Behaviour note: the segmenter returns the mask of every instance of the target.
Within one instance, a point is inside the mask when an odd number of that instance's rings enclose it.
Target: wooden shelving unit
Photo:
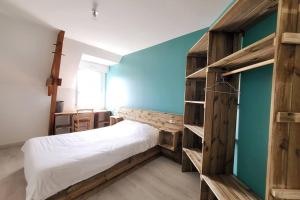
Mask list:
[[[185,100],[183,141],[182,172],[198,171],[201,177],[200,190],[200,199],[240,200],[259,199],[256,195],[233,175],[234,147],[235,142],[238,94],[230,92],[228,86],[219,84],[221,79],[235,88],[239,88],[239,73],[272,64],[274,64],[272,97],[268,160],[268,168],[265,200],[274,200],[278,198],[289,199],[300,199],[300,156],[292,153],[299,151],[300,137],[300,126],[296,126],[295,123],[300,123],[300,103],[299,99],[300,93],[299,65],[300,59],[300,29],[299,25],[300,15],[297,11],[300,6],[300,1],[296,0],[237,0],[209,30],[190,50],[187,56]],[[278,11],[277,28],[276,32],[242,49],[241,45],[244,31],[254,23],[273,11]]]
[[[187,172],[190,171],[196,171],[201,173],[202,167],[202,146],[204,134],[203,124],[204,126],[205,98],[206,77],[207,69],[207,53],[209,41],[208,39],[209,35],[207,32],[195,45],[191,48],[187,57],[186,76],[185,104],[185,111],[184,124],[183,139],[182,146],[183,144],[182,163],[182,170]],[[194,59],[194,62],[189,61]],[[194,67],[196,63],[197,67]]]

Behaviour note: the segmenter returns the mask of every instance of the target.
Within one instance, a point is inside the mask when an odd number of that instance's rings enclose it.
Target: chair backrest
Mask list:
[[[76,113],[73,117],[72,123],[73,125],[73,132],[83,131],[86,130],[93,129],[94,127],[94,110],[92,109],[78,109],[77,111],[76,109]]]

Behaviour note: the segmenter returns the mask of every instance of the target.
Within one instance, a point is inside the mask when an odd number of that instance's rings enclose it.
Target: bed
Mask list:
[[[90,191],[142,163],[153,158],[159,154],[159,149],[157,146],[159,131],[162,127],[175,126],[178,128],[176,116],[171,115],[164,118],[156,117],[148,113],[144,115],[144,111],[139,111],[127,112],[132,110],[125,109],[119,113],[125,120],[109,127],[74,133],[59,135],[34,138],[27,141],[22,148],[24,155],[24,170],[27,183],[26,194],[26,200],[55,199],[74,199]],[[138,116],[136,113],[142,113]]]

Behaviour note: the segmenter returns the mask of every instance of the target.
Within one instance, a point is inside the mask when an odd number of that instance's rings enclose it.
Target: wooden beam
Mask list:
[[[59,77],[60,68],[62,52],[64,36],[65,32],[64,31],[60,31],[57,37],[57,41],[55,45],[56,47],[51,70],[51,74],[49,78],[47,79],[46,84],[48,87],[48,96],[51,96],[50,114],[49,119],[49,129],[48,134],[50,135],[54,134],[54,118],[55,120],[54,114],[56,109],[57,93],[57,87],[61,85],[62,80]]]
[[[284,44],[300,44],[300,33],[295,33],[285,32],[287,33],[283,33],[282,36],[281,42]]]
[[[248,66],[240,68],[239,69],[228,72],[222,74],[223,77],[235,74],[246,71],[257,68],[268,65],[268,64],[272,64],[274,63],[274,59],[272,59],[258,63]]]
[[[284,112],[278,112],[277,115],[277,122],[282,123],[290,123],[288,122],[300,123],[300,113]]]
[[[277,26],[275,42],[275,61],[273,69],[273,78],[271,104],[270,126],[268,152],[268,157],[266,185],[266,200],[272,200],[276,199],[272,196],[271,192],[273,188],[283,189],[288,188],[288,189],[293,188],[293,189],[300,188],[300,134],[300,127],[298,123],[277,123],[277,113],[284,111],[287,112],[296,113],[300,111],[300,73],[300,45],[286,45],[282,43],[282,33],[300,33],[300,4],[299,0],[280,0],[279,2],[277,18]]]
[[[272,191],[271,192],[273,197],[277,199],[281,199],[294,200],[299,200],[300,198],[300,190],[288,189],[272,189]]]

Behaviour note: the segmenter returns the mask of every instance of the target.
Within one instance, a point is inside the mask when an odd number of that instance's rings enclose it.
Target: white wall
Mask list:
[[[104,61],[114,63],[118,63],[122,57],[120,56],[95,47],[87,45],[71,39],[66,38],[64,41],[63,50],[63,54],[66,54],[62,58],[60,72],[60,76],[62,79],[62,85],[63,86],[59,87],[57,100],[64,101],[64,111],[68,111],[76,109],[75,107],[76,87],[76,74],[81,60],[83,55],[87,55],[92,56],[96,58],[102,58],[100,59],[96,59],[94,62]]]
[[[35,17],[14,6],[8,0],[0,1],[0,103],[0,146],[24,141],[32,137],[48,135],[48,126],[50,103],[50,98],[47,94],[46,79],[49,77],[53,58],[52,51],[56,48],[52,45],[56,40],[58,30],[49,26]],[[72,40],[65,39],[63,51],[66,56],[62,57],[61,72],[60,76],[63,80],[63,83],[59,90],[58,99],[66,101],[66,109],[72,109],[75,104],[75,78],[77,69],[82,55],[85,54],[97,57],[114,62],[119,62],[121,56]]]
[[[53,28],[20,18],[15,16],[11,17],[0,10],[0,25],[1,29],[0,46],[0,145],[21,142],[31,137],[47,135],[49,114],[50,97],[47,96],[47,89],[45,85],[46,80],[50,74],[50,72],[53,56],[50,52],[55,48],[51,45],[55,42],[58,31]]]

